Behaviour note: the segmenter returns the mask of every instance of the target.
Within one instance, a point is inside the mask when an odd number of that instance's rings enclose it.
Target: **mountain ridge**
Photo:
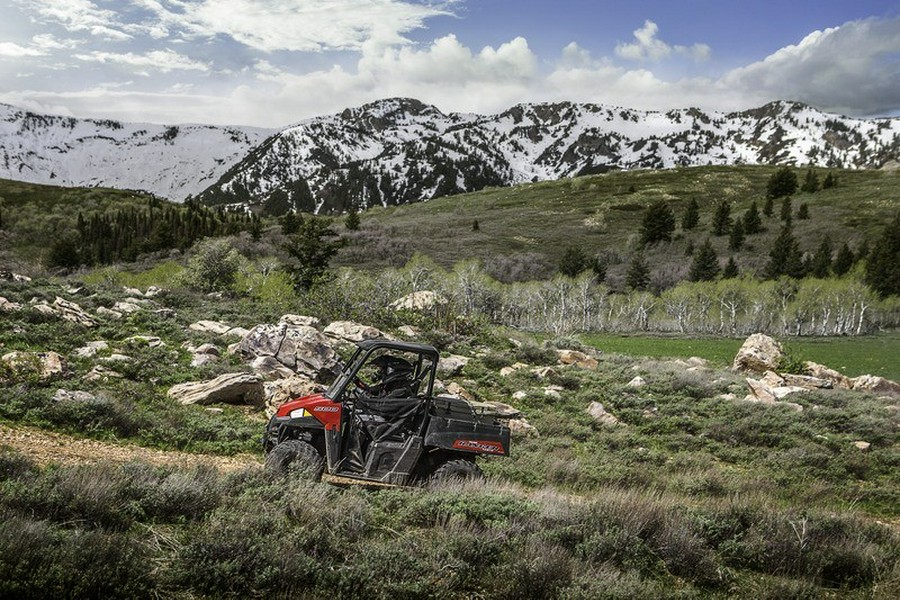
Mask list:
[[[825,113],[798,102],[777,101],[749,110],[726,113],[687,108],[664,111],[643,111],[606,105],[566,102],[517,104],[498,114],[444,113],[435,107],[411,98],[388,98],[320,117],[309,118],[277,131],[236,127],[149,125],[43,116],[0,104],[0,176],[42,183],[120,187],[145,190],[176,200],[195,198],[209,205],[261,205],[273,215],[291,209],[325,213],[409,203],[479,189],[617,170],[709,165],[777,164],[839,168],[877,168],[900,157],[900,118],[858,119]]]

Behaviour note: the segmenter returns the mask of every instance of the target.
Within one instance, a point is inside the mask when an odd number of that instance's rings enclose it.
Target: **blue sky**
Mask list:
[[[492,113],[519,102],[570,100],[658,110],[691,106],[724,111],[750,108],[775,99],[801,100],[828,111],[857,116],[900,116],[900,0],[689,1],[479,0],[4,0],[0,5],[0,101],[35,110],[75,116],[169,123],[193,122],[277,127],[384,97],[410,96],[435,104],[441,110]]]

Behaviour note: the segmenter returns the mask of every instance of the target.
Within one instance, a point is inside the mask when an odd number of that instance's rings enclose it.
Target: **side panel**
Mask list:
[[[510,435],[509,428],[501,423],[487,423],[483,422],[452,419],[440,417],[432,417],[424,441],[426,446],[431,447],[480,454],[486,454],[508,456]]]

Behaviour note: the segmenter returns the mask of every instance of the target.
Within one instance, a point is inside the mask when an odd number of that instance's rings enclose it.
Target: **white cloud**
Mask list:
[[[154,13],[159,21],[154,25],[160,34],[174,29],[191,36],[207,36],[226,35],[248,47],[266,52],[281,51],[359,50],[366,44],[382,47],[406,43],[405,33],[423,27],[427,18],[451,14],[448,7],[457,0],[450,0],[436,4],[424,4],[402,0],[228,0],[187,0],[177,3],[178,10],[174,11],[156,0],[136,0],[142,7]]]
[[[31,57],[43,56],[45,53],[38,48],[21,46],[21,45],[11,42],[0,42],[0,57],[18,58]]]
[[[60,24],[70,32],[89,32],[91,35],[111,40],[126,40],[132,37],[122,31],[117,24],[117,16],[114,11],[101,8],[89,0],[17,0],[25,9],[30,9],[45,20],[54,21]]]
[[[71,49],[79,45],[78,41],[69,39],[61,40],[50,34],[37,34],[32,37],[32,46],[46,51],[53,50]]]
[[[656,62],[668,58],[674,53],[696,60],[706,60],[710,57],[711,49],[707,44],[698,43],[688,47],[679,45],[672,46],[661,40],[657,36],[659,29],[655,22],[646,20],[643,26],[633,32],[636,41],[632,43],[626,43],[618,44],[615,49],[616,55],[624,59],[634,61],[647,61]]]
[[[184,71],[207,71],[211,68],[207,64],[193,60],[168,49],[160,51],[151,51],[145,54],[125,53],[116,53],[95,51],[87,54],[75,54],[74,58],[82,61],[124,65],[142,69],[150,69],[164,73],[168,73],[175,70]],[[146,75],[147,71],[138,71],[139,74]]]
[[[900,18],[883,20],[873,19],[850,22],[839,27],[813,32],[797,44],[783,48],[761,61],[734,70],[722,77],[722,84],[728,87],[745,90],[757,97],[775,97],[802,101],[843,111],[861,114],[875,114],[900,111],[900,71],[898,67],[900,52]]]

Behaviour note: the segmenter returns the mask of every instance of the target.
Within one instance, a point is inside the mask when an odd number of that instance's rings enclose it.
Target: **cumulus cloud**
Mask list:
[[[668,58],[674,53],[697,60],[705,60],[709,58],[711,53],[710,47],[706,44],[698,43],[688,47],[679,45],[671,46],[657,37],[659,30],[657,24],[647,19],[643,26],[633,32],[636,42],[618,44],[615,49],[615,54],[621,58],[633,61],[650,61],[655,62]]]
[[[118,64],[142,69],[137,73],[147,75],[146,69],[150,69],[164,73],[168,73],[172,71],[208,71],[210,67],[204,63],[196,61],[168,49],[160,51],[151,51],[145,54],[104,52],[96,51],[84,54],[74,54],[75,58],[82,61],[114,64]]]
[[[124,32],[117,23],[117,16],[114,11],[101,8],[89,0],[19,0],[19,4],[28,10],[33,10],[37,16],[44,20],[58,23],[71,32],[88,32],[94,36],[120,41],[130,39],[130,35]]]
[[[0,57],[17,58],[42,56],[44,52],[37,48],[24,46],[11,42],[0,42]]]
[[[835,110],[863,114],[881,114],[900,110],[900,21],[900,17],[886,20],[872,19],[850,22],[839,27],[813,32],[797,44],[783,48],[761,61],[733,70],[721,79],[725,87],[747,91],[757,97],[777,97],[802,101],[817,105],[824,105]]]

